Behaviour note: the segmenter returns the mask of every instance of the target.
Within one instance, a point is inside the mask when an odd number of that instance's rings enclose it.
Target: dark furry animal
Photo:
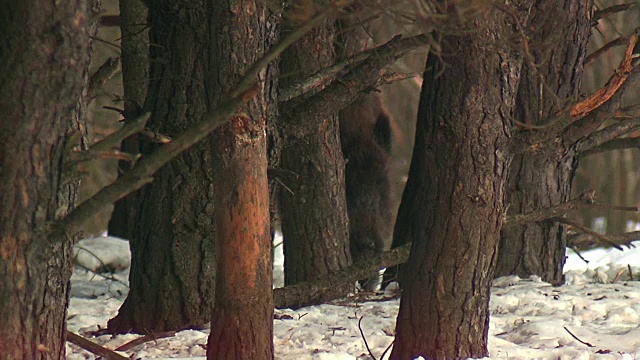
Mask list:
[[[395,207],[393,199],[394,194],[390,177],[392,125],[390,115],[384,107],[379,93],[366,95],[339,114],[341,143],[346,163],[345,173],[346,183],[346,197],[350,228],[350,242],[351,252],[354,262],[377,255],[388,249],[391,245]]]

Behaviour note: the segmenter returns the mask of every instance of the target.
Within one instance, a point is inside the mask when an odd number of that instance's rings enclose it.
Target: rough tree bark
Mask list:
[[[344,180],[344,161],[340,146],[338,118],[336,114],[319,121],[305,121],[294,114],[287,113],[286,108],[282,108],[281,127],[283,142],[281,170],[282,180],[286,188],[280,190],[281,198],[282,231],[284,239],[285,267],[285,284],[290,285],[310,280],[347,267],[352,263],[349,249],[348,226]],[[334,56],[335,27],[331,19],[314,29],[285,52],[282,56],[280,66],[281,71],[280,86],[285,87],[293,83],[294,79],[302,79],[321,69],[333,64]],[[327,294],[328,298],[343,296],[349,291],[349,287],[335,288],[334,294]],[[305,126],[297,126],[288,120],[295,118],[295,122],[302,122]]]
[[[213,309],[207,355],[209,359],[273,359],[273,284],[269,211],[269,194],[267,172],[267,152],[266,123],[270,106],[277,106],[274,92],[266,86],[271,84],[269,70],[260,73],[256,88],[257,96],[227,124],[214,132],[212,137],[214,173],[216,238],[218,260],[215,305]],[[207,91],[210,106],[214,107],[221,102],[248,67],[259,59],[270,45],[268,39],[272,39],[267,26],[268,10],[265,0],[228,0],[212,3],[209,12],[209,27],[211,50],[208,64]]]
[[[3,2],[0,18],[0,31],[3,35],[0,40],[0,100],[0,202],[4,205],[0,211],[0,355],[6,359],[65,359],[65,322],[71,267],[72,238],[51,238],[44,236],[51,221],[66,214],[73,206],[77,196],[77,181],[66,176],[64,165],[73,149],[86,146],[84,119],[86,115],[86,99],[91,46],[90,37],[95,34],[95,27],[91,20],[97,18],[98,8],[93,8],[94,3],[85,1],[56,2],[50,1]],[[71,133],[81,134],[82,139],[71,137]]]
[[[425,73],[416,132],[416,142],[407,186],[403,195],[394,235],[412,243],[410,258],[400,274],[403,290],[391,359],[412,359],[420,355],[429,359],[448,359],[487,356],[489,290],[505,211],[504,194],[509,163],[506,147],[510,131],[509,119],[514,110],[521,60],[508,42],[513,27],[506,12],[490,7],[472,19],[467,18],[461,26],[463,35],[443,35],[440,43],[442,50],[440,57],[430,54]]]
[[[138,116],[142,115],[142,108],[147,97],[149,74],[149,32],[147,26],[148,11],[146,5],[140,0],[119,0],[121,35],[121,61],[124,96],[124,112],[125,122]],[[115,205],[108,227],[108,234],[126,239],[129,235],[129,207],[127,203],[130,197],[119,200]],[[140,146],[135,136],[122,142],[121,150],[128,153],[137,153]],[[120,169],[125,170],[130,168],[130,164],[122,160],[119,164]]]
[[[108,322],[111,332],[143,332],[173,330],[202,325],[209,321],[213,304],[215,271],[213,165],[211,145],[201,142],[162,168],[154,177],[154,181],[130,197],[126,202],[126,232],[118,233],[130,240],[132,259],[129,294],[116,317]],[[147,126],[152,130],[170,136],[178,135],[200,120],[207,109],[204,79],[206,78],[208,30],[207,8],[203,2],[182,1],[178,2],[150,1],[148,22],[151,42],[150,55],[151,62],[148,97],[143,109],[154,113]],[[134,153],[148,154],[160,145],[139,136],[137,149],[133,149]]]
[[[593,7],[592,1],[566,0],[537,0],[532,9],[531,21],[524,31],[527,35],[528,54],[523,66],[522,79],[518,90],[516,120],[527,125],[544,125],[557,112],[577,99],[581,84],[584,58],[592,24],[589,14]],[[568,201],[571,194],[572,181],[578,164],[578,155],[573,144],[558,143],[554,146],[548,146],[543,151],[514,156],[508,182],[507,199],[509,206],[509,214],[519,214],[553,206]],[[563,282],[562,268],[564,263],[566,247],[566,233],[563,226],[552,220],[503,229],[495,276],[518,275],[522,277],[537,275],[544,281],[559,284]]]

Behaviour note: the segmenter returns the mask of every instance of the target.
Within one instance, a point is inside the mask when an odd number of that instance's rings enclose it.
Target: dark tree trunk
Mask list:
[[[130,197],[126,202],[126,215],[127,231],[121,235],[130,240],[132,259],[129,294],[116,317],[108,322],[111,332],[147,332],[171,330],[204,325],[210,318],[210,311],[213,305],[215,267],[214,252],[214,206],[212,152],[210,145],[203,143],[195,146],[162,168],[154,177],[154,181]],[[179,2],[149,1],[149,26],[151,49],[150,85],[145,110],[154,113],[147,127],[167,136],[177,136],[191,125],[199,121],[206,110],[205,83],[208,54],[206,45],[209,41],[207,9],[203,3],[186,1]],[[145,138],[139,138],[139,147],[133,151],[148,154],[159,145]]]
[[[282,181],[286,187],[280,190],[281,198],[282,230],[284,238],[285,268],[285,284],[290,285],[310,280],[344,268],[352,264],[349,250],[348,225],[345,196],[344,175],[344,161],[340,145],[338,118],[336,114],[319,121],[309,121],[303,126],[290,125],[287,120],[295,116],[283,110],[281,127],[283,140],[282,161]],[[293,83],[294,79],[301,79],[333,63],[334,55],[335,28],[331,20],[323,25],[313,30],[283,54],[281,61],[281,86],[285,87]],[[335,288],[334,294],[327,294],[328,298],[345,295],[351,287]]]
[[[448,359],[487,356],[489,290],[505,211],[504,194],[509,163],[505,152],[509,133],[509,118],[513,113],[521,61],[516,51],[510,49],[509,36],[513,25],[508,23],[507,13],[490,7],[473,20],[466,18],[461,36],[446,35],[441,40],[441,58],[431,55],[427,63],[417,124],[415,148],[407,186],[404,193],[395,229],[394,236],[412,243],[411,255],[401,274],[403,289],[392,359],[411,359],[420,356],[430,359]]]
[[[148,11],[146,5],[140,0],[119,0],[120,11],[121,43],[121,61],[124,95],[124,109],[125,121],[131,120],[142,114],[142,108],[145,102],[149,85],[149,32],[147,26]],[[128,202],[131,197],[127,197],[116,202],[108,227],[109,235],[125,238],[129,237],[129,207]],[[122,142],[122,151],[136,154],[139,150],[139,142],[133,137]],[[120,170],[129,170],[129,162],[121,161],[119,165]]]
[[[90,19],[97,18],[97,8],[91,8],[92,2],[82,1],[61,2],[22,1],[4,3],[0,15],[0,79],[0,147],[0,201],[3,205],[0,211],[0,355],[6,359],[65,359],[65,322],[71,267],[71,250],[74,239],[46,237],[48,224],[69,212],[77,197],[77,181],[66,176],[63,166],[71,151],[86,147],[85,127],[86,101],[91,44],[90,37],[96,30]],[[82,139],[76,143],[71,143],[71,133],[81,133]]]
[[[516,118],[519,122],[531,125],[543,125],[557,112],[577,99],[581,83],[586,46],[592,24],[588,15],[592,8],[592,3],[576,0],[538,0],[532,8],[532,15],[529,25],[525,30],[529,36],[530,57],[523,65],[522,78],[518,92]],[[574,149],[559,143],[540,152],[514,156],[508,181],[507,196],[510,215],[520,214],[560,204],[567,201],[571,194],[572,181],[577,165],[577,155]],[[536,274],[544,280],[558,285],[564,281],[562,269],[565,259],[566,235],[563,227],[555,222],[548,221],[503,229],[495,276],[514,275],[525,277]]]
[[[216,238],[218,260],[215,305],[213,309],[207,355],[209,359],[273,359],[273,283],[269,210],[269,194],[267,172],[267,153],[266,122],[272,106],[277,106],[274,92],[269,88],[271,75],[267,69],[260,76],[256,97],[227,124],[215,131],[212,137],[214,173]],[[272,37],[267,26],[268,9],[265,0],[228,0],[215,2],[209,10],[211,52],[207,85],[210,104],[212,108],[221,102],[240,76],[262,56]]]

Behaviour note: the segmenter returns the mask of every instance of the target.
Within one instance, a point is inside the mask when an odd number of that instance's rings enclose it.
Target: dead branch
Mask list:
[[[115,148],[119,148],[123,140],[139,132],[144,128],[150,117],[151,113],[148,112],[130,121],[126,121],[124,126],[120,129],[101,140],[90,146],[90,150],[99,151],[106,151]]]
[[[93,98],[94,95],[97,90],[104,85],[105,82],[113,77],[120,69],[120,57],[110,57],[98,68],[90,78],[89,83],[88,90],[89,98]]]
[[[331,300],[323,296],[328,290],[344,284],[353,283],[364,278],[374,276],[380,269],[395,266],[406,262],[409,256],[411,244],[407,244],[388,251],[379,256],[373,258],[360,261],[347,268],[312,281],[288,286],[281,288],[274,289],[274,303],[276,308],[297,308],[309,305],[321,303]]]
[[[628,38],[624,37],[619,37],[607,43],[586,57],[584,62],[584,66],[588,66],[591,63],[598,57],[603,54],[610,49],[614,47],[624,45],[628,43]]]
[[[628,40],[627,47],[624,58],[619,66],[616,70],[611,80],[602,88],[597,91],[586,99],[572,106],[568,109],[563,111],[566,115],[568,113],[573,118],[579,119],[594,111],[612,98],[619,91],[622,86],[628,79],[631,72],[635,69],[634,62],[634,49],[638,41],[640,33],[639,27]]]
[[[606,143],[608,143],[614,140],[621,140],[620,137],[626,136],[640,129],[640,119],[636,121],[621,121],[608,126],[601,130],[592,133],[584,139],[579,141],[576,146],[576,151],[581,154],[602,146]],[[605,151],[604,148],[597,152]]]
[[[616,13],[620,12],[625,11],[635,6],[637,6],[636,3],[628,3],[622,4],[615,5],[599,10],[595,11],[593,18],[594,23],[604,18]]]
[[[81,336],[75,334],[69,331],[66,331],[66,340],[71,343],[84,349],[96,355],[104,357],[109,360],[130,360],[130,358],[121,355],[112,350],[111,350],[93,342]]]
[[[176,332],[174,331],[167,331],[151,334],[146,335],[128,342],[116,348],[116,351],[126,351],[145,343],[163,338],[171,337],[175,336]]]
[[[581,153],[581,156],[588,156],[608,151],[630,149],[637,148],[635,149],[640,149],[640,138],[636,137],[626,138],[615,139],[605,142],[598,146],[590,149]],[[635,129],[640,131],[640,126]]]
[[[304,121],[315,121],[326,117],[344,108],[355,101],[368,90],[374,88],[379,85],[383,69],[400,57],[420,44],[426,46],[429,42],[429,36],[421,35],[403,39],[397,35],[387,43],[374,49],[369,57],[350,71],[343,77],[315,95],[301,101],[295,99],[285,103],[283,113],[289,125],[305,126]]]
[[[264,70],[269,63],[277,57],[290,45],[296,41],[312,28],[343,7],[349,4],[350,0],[340,0],[331,4],[323,11],[284,38],[248,69],[237,85],[232,90],[226,100],[222,102],[216,110],[205,115],[200,123],[185,131],[182,135],[143,158],[131,169],[111,184],[103,188],[94,195],[77,206],[68,214],[59,220],[50,224],[46,235],[53,241],[67,241],[97,212],[143,186],[153,180],[152,175],[165,164],[204,138],[221,125],[231,120],[232,115],[245,103],[254,97],[258,90],[256,84],[259,78],[259,73]]]
[[[388,43],[364,50],[358,53],[348,57],[331,66],[321,70],[303,80],[297,82],[285,89],[280,89],[278,95],[279,101],[284,102],[288,101],[308,93],[314,90],[321,89],[335,79],[336,75],[349,67],[353,67],[361,63],[366,60],[371,56],[389,46],[389,42]],[[418,35],[415,42],[406,42],[406,47],[395,50],[403,54],[425,45],[429,44],[423,40],[424,35]],[[412,74],[408,77],[416,76]]]
[[[575,221],[566,218],[560,217],[549,219],[551,220],[571,226],[580,231],[586,234],[593,236],[598,242],[603,243],[610,246],[615,248],[618,250],[623,251],[622,247],[612,240],[606,235],[601,234]]]
[[[521,132],[515,135],[510,150],[512,154],[538,151],[544,147],[562,145],[567,149],[596,130],[608,118],[614,117],[622,99],[625,89],[633,84],[640,76],[640,68],[636,60],[637,56],[634,52],[634,48],[638,43],[640,28],[637,28],[633,35],[629,37],[625,55],[614,75],[606,85],[584,100],[560,111],[548,123],[553,124],[537,131]]]
[[[619,234],[608,234],[606,235],[609,240],[619,245],[631,246],[630,245],[631,242],[640,239],[640,231],[636,231]],[[598,239],[595,239],[593,235],[587,234],[577,234],[568,238],[568,242],[573,246],[582,246],[591,245],[595,243],[599,243]]]
[[[630,207],[595,203],[595,190],[588,190],[577,197],[566,202],[551,207],[538,210],[523,214],[519,214],[506,217],[504,226],[509,227],[522,225],[528,223],[549,220],[563,216],[571,211],[589,208],[626,211],[640,211],[637,207]]]

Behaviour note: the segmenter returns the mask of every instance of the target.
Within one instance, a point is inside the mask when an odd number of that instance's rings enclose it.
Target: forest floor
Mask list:
[[[570,251],[565,267],[566,285],[555,287],[536,278],[503,277],[494,281],[491,294],[489,348],[491,359],[640,359],[640,281],[630,281],[630,275],[636,280],[640,279],[640,240],[634,246],[622,252],[614,249],[597,249],[581,252],[588,264]],[[381,360],[383,352],[392,342],[400,299],[388,292],[384,294],[352,297],[335,303],[302,308],[298,310],[276,310],[274,322],[275,359],[354,360],[372,359],[365,345],[364,338],[376,359]],[[71,299],[68,314],[68,329],[112,350],[141,336],[135,334],[91,336],[94,331],[105,327],[108,320],[115,316],[128,291],[127,282],[130,258],[127,242],[110,236],[82,240],[76,248],[76,267],[72,279]],[[169,358],[204,359],[208,329],[183,331],[171,336],[143,343],[121,353],[134,359]],[[67,359],[95,359],[94,355],[74,345],[67,344]],[[274,281],[277,287],[283,284],[282,251],[279,245],[275,256]],[[113,271],[106,278],[93,271]]]

